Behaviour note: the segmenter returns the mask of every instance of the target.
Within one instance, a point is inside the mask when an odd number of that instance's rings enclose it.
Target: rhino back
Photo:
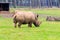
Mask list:
[[[31,21],[33,22],[35,20],[35,16],[33,12],[31,12],[19,11],[18,13],[17,11],[15,15],[17,16],[16,19],[25,23],[27,22],[27,23]]]

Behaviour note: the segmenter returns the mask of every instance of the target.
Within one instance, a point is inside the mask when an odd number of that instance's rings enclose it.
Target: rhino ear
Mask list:
[[[38,13],[37,16],[38,17],[39,17]]]

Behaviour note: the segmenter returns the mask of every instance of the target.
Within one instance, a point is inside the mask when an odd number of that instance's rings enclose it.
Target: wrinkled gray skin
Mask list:
[[[60,21],[60,17],[57,17],[47,16],[46,21]]]
[[[23,24],[28,24],[28,27],[32,27],[32,23],[33,24],[37,27],[42,23],[39,21],[38,20],[38,15],[37,15],[32,12],[19,11],[15,12],[15,13],[13,17],[13,20],[15,28],[16,28],[18,22],[18,27],[19,27]]]

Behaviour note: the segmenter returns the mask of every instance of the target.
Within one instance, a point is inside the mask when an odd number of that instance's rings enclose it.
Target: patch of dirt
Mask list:
[[[11,18],[13,14],[14,13],[10,13],[9,11],[1,11],[0,14],[0,16],[7,18]]]

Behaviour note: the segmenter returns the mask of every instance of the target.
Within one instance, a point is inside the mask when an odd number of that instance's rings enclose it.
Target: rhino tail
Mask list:
[[[15,15],[14,20],[16,17]]]
[[[13,18],[14,21],[16,19],[16,15],[14,15]]]

